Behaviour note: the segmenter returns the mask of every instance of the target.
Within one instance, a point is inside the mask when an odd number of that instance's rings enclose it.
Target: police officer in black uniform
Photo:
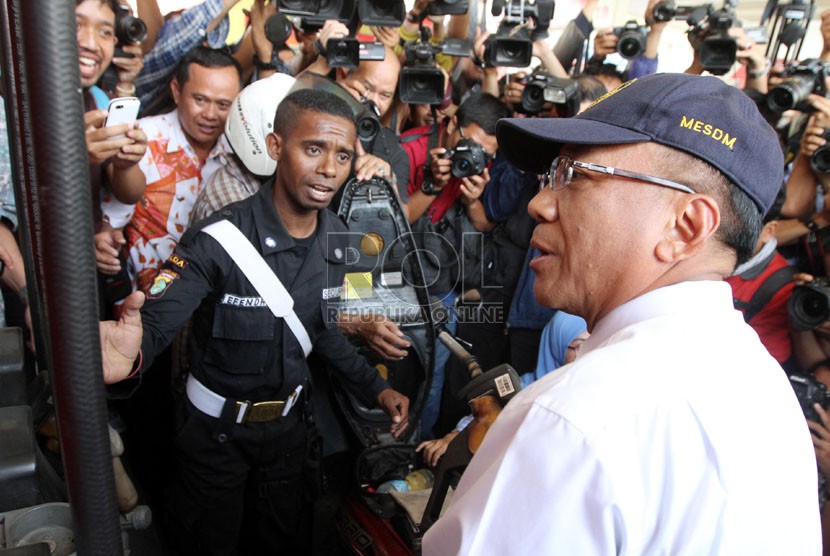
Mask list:
[[[188,230],[158,274],[142,311],[143,293],[136,292],[127,298],[121,320],[100,323],[105,383],[134,388],[155,354],[169,343],[181,325],[194,312],[192,359],[175,446],[178,466],[170,497],[170,528],[177,551],[188,554],[302,554],[308,552],[309,508],[302,479],[306,442],[304,396],[309,390],[309,371],[301,341],[285,318],[277,318],[222,245],[202,229],[219,220],[228,220],[250,241],[294,299],[293,308],[317,353],[340,373],[346,384],[370,403],[378,403],[392,418],[391,434],[398,437],[407,426],[409,400],[388,385],[338,330],[326,303],[337,300],[345,272],[347,229],[330,211],[324,210],[351,171],[356,134],[352,112],[342,99],[323,91],[304,89],[287,96],[280,104],[268,143],[269,154],[279,162],[274,182],[249,199],[232,205]]]

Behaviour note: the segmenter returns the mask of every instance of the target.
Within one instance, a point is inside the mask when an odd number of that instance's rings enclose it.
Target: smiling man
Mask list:
[[[138,164],[147,149],[147,137],[137,125],[122,124],[115,126],[105,127],[109,97],[96,85],[112,62],[117,39],[115,35],[115,10],[118,3],[114,0],[76,0],[75,11],[80,83],[83,91],[85,136],[90,170],[95,230],[99,230],[102,224],[101,213],[102,190],[110,190],[119,201],[126,203],[136,202],[144,191],[146,183]],[[139,60],[131,65],[131,70],[119,70],[118,90],[128,86],[134,90],[131,83],[141,64]]]
[[[189,52],[181,61],[170,86],[178,109],[166,114],[142,118],[138,123],[149,139],[149,146],[139,166],[146,177],[147,185],[143,198],[135,206],[126,206],[112,200],[104,204],[104,212],[116,228],[123,226],[129,255],[128,268],[136,289],[149,292],[158,269],[172,252],[189,222],[192,208],[205,180],[226,162],[231,150],[223,134],[225,123],[233,101],[241,88],[241,68],[229,53],[200,46]],[[111,264],[118,265],[111,250],[108,255],[99,251],[99,261],[108,256]],[[109,238],[110,249],[115,249],[121,241],[116,234]]]
[[[143,309],[141,292],[127,298],[121,321],[101,323],[105,382],[120,382],[132,375],[140,379],[152,358],[164,347],[193,312],[192,352],[186,399],[182,400],[175,447],[179,464],[169,500],[171,527],[177,554],[211,555],[308,554],[310,546],[309,496],[304,477],[311,383],[306,357],[311,349],[321,356],[368,405],[376,403],[391,416],[391,433],[398,437],[407,427],[409,399],[392,389],[327,318],[328,292],[341,286],[345,273],[347,228],[326,206],[351,172],[356,134],[351,108],[331,93],[306,89],[288,95],[279,105],[274,124],[275,133],[268,136],[268,152],[278,163],[275,179],[250,198],[228,206],[191,228],[162,267]],[[250,270],[243,269],[245,249],[262,265],[253,273],[271,280],[275,275],[290,297],[279,297],[275,283],[252,285]]]
[[[519,169],[547,175],[528,210],[538,222],[531,244],[542,253],[530,263],[536,275],[535,294],[541,304],[584,317],[591,333],[576,361],[547,375],[517,395],[501,413],[464,474],[447,512],[426,535],[423,554],[770,554],[821,554],[815,457],[804,418],[785,374],[733,306],[730,288],[721,279],[752,255],[763,217],[783,183],[783,157],[775,134],[746,95],[716,78],[663,73],[628,82],[573,119],[503,119],[497,130],[500,152]],[[724,130],[734,141],[717,140],[706,128]]]

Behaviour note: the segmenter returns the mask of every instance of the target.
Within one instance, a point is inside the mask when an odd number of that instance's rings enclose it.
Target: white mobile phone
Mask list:
[[[122,97],[113,99],[109,102],[107,120],[106,118],[105,127],[122,124],[128,124],[132,127],[136,120],[140,106],[140,100],[136,97]]]

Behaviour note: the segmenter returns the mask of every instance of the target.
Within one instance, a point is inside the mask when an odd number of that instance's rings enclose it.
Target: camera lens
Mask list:
[[[813,154],[810,159],[811,168],[817,173],[830,174],[830,145],[825,145],[818,148]],[[830,135],[825,131],[825,136]]]
[[[265,34],[269,41],[277,48],[282,47],[286,42],[290,36],[292,29],[291,25],[285,15],[279,13],[271,16],[267,19],[264,28]]]
[[[794,109],[807,98],[813,89],[815,79],[813,76],[801,75],[795,75],[771,90],[768,95],[767,100],[768,107],[772,110],[778,112]]]
[[[452,175],[458,178],[468,177],[474,174],[472,161],[468,160],[467,155],[461,155],[453,161],[452,168]]]
[[[639,56],[643,49],[642,43],[638,36],[632,36],[628,35],[621,38],[618,43],[618,50],[621,56],[630,59]]]
[[[788,306],[794,328],[801,331],[814,329],[830,319],[830,300],[827,290],[823,287],[811,283],[794,287]]]
[[[544,85],[537,83],[531,83],[526,86],[521,95],[521,106],[524,111],[530,114],[536,114],[542,111],[545,102],[544,95]]]
[[[659,2],[654,6],[652,14],[654,18],[657,22],[667,22],[674,18],[676,11],[675,7],[672,3],[666,2]]]

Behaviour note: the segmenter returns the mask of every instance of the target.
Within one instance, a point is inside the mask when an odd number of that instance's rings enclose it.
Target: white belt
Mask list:
[[[254,422],[262,422],[271,421],[287,415],[299,399],[303,386],[299,385],[285,401],[268,401],[253,403],[249,401],[236,401],[237,413],[235,423]],[[189,374],[186,385],[186,390],[188,398],[194,406],[202,412],[212,417],[219,418],[228,399],[217,394],[209,389],[191,375]]]

